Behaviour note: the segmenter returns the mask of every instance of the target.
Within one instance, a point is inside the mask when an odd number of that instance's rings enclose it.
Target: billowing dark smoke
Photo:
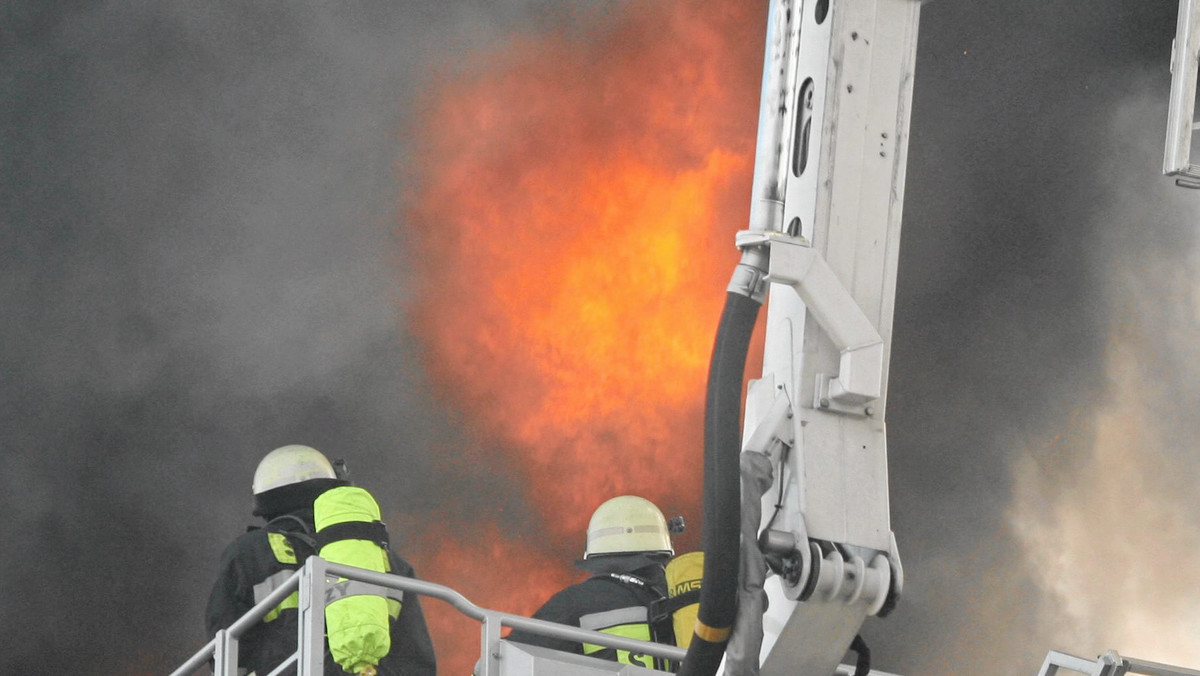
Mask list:
[[[404,163],[413,137],[409,102],[425,81],[472,67],[457,55],[520,25],[551,34],[589,29],[587,21],[561,27],[543,11],[562,2],[429,0],[329,8],[321,4],[234,8],[185,3],[22,3],[0,11],[0,497],[3,570],[0,673],[161,674],[201,644],[202,608],[221,548],[249,521],[248,476],[263,451],[298,441],[350,458],[352,469],[379,497],[396,534],[423,532],[430,515],[467,517],[484,506],[531,514],[519,487],[494,479],[498,468],[452,473],[445,458],[484,441],[462,434],[453,415],[433,408],[417,345],[401,322],[412,291],[396,197],[422,168]],[[1183,347],[1195,334],[1193,235],[1198,199],[1157,177],[1175,2],[935,1],[923,10],[890,394],[892,512],[908,575],[907,595],[895,617],[866,627],[878,666],[902,674],[1032,674],[1046,649],[1060,646],[1084,654],[1123,646],[1120,624],[1058,632],[1059,589],[1094,596],[1087,584],[1046,573],[1043,542],[1065,542],[1074,509],[1047,496],[1113,467],[1148,481],[1131,497],[1184,494],[1171,482],[1195,475],[1189,445],[1195,436],[1194,354]],[[1110,419],[1141,410],[1154,436],[1154,465],[1105,464],[1098,440],[1112,433]],[[1146,379],[1145,407],[1118,405],[1133,390],[1124,367]],[[1076,625],[1098,605],[1081,604],[1064,615]],[[612,11],[636,11],[638,3],[613,3]]]
[[[221,549],[250,521],[248,483],[258,457],[275,446],[301,441],[349,459],[352,472],[374,491],[401,533],[451,493],[504,504],[504,486],[456,490],[463,479],[434,473],[429,459],[454,452],[460,441],[449,421],[428,406],[414,345],[399,323],[407,296],[404,242],[396,240],[397,181],[408,142],[399,133],[429,56],[440,61],[509,24],[537,3],[434,2],[216,7],[186,3],[9,3],[0,14],[0,351],[0,466],[3,554],[0,673],[161,674],[201,644],[203,609]]]
[[[1139,324],[1151,335],[1164,330],[1174,298],[1129,288],[1131,280],[1146,288],[1157,283],[1142,273],[1186,264],[1194,243],[1195,194],[1182,194],[1160,175],[1175,3],[1089,3],[1086,11],[1071,3],[930,3],[923,10],[891,382],[890,451],[894,524],[902,543],[911,594],[892,621],[871,624],[878,655],[903,653],[901,673],[1033,674],[1046,650],[1057,647],[1090,656],[1121,644],[1094,644],[1063,627],[1063,598],[1053,595],[1045,561],[1071,556],[1061,532],[1050,538],[1051,551],[1030,555],[1028,506],[1013,509],[1014,492],[1052,502],[1060,492],[1090,490],[1080,472],[1105,429],[1098,423],[1115,394],[1111,349],[1120,324]],[[1162,383],[1194,402],[1194,383],[1162,366],[1164,335],[1138,347],[1140,367],[1158,372]],[[1155,426],[1178,430],[1177,416],[1160,408]],[[1093,521],[1090,535],[1097,543],[1119,535]],[[1113,592],[1082,583],[1072,589],[1092,596]],[[1013,485],[1032,476],[1047,477],[1035,488]],[[1194,308],[1186,307],[1184,326],[1195,331]],[[1156,574],[1136,567],[1125,570],[1132,577]],[[1072,571],[1086,581],[1090,569]],[[1102,547],[1088,555],[1112,556]],[[1121,642],[1119,632],[1103,638]],[[1103,625],[1097,616],[1082,622]]]

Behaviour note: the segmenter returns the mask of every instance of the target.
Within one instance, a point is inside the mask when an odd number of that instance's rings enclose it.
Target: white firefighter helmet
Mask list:
[[[584,559],[607,555],[631,553],[674,554],[667,523],[661,511],[650,501],[636,496],[626,495],[610,499],[599,506],[592,515],[588,528]]]
[[[255,496],[277,488],[314,479],[337,479],[337,474],[331,462],[318,450],[304,445],[287,445],[269,452],[259,463],[254,474],[252,488]]]

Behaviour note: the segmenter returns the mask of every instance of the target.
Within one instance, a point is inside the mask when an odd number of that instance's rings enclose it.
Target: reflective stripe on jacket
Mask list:
[[[579,627],[586,629],[646,641],[654,641],[649,620],[648,609],[644,606],[633,606],[583,615],[579,619]],[[639,653],[632,653],[628,650],[608,648],[597,644],[583,643],[583,654],[610,659],[626,664],[632,664],[649,668],[656,668],[656,660],[651,656]]]
[[[561,591],[554,595],[534,614],[534,618],[637,639],[672,644],[673,636],[656,636],[649,622],[649,605],[662,596],[661,590],[666,584],[660,567],[655,570],[636,570],[650,584],[636,585],[621,581],[620,576],[598,575]],[[510,641],[669,671],[676,666],[649,656],[606,648],[602,646],[556,639],[519,630],[515,630],[506,638]]]

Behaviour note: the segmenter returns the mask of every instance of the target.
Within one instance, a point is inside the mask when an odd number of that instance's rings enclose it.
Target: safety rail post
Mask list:
[[[220,630],[216,633],[214,659],[215,673],[221,676],[235,676],[237,672],[238,652],[238,639],[229,630]]]
[[[317,556],[309,556],[304,565],[299,592],[298,642],[298,655],[297,676],[321,676],[324,672],[326,578],[327,560]]]
[[[486,610],[481,625],[481,639],[482,643],[481,654],[481,661],[484,670],[482,676],[499,676],[500,670],[500,634],[502,623],[496,612]]]

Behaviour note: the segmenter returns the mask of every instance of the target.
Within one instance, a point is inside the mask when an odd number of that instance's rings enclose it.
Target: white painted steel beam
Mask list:
[[[1189,187],[1200,187],[1200,166],[1191,163],[1192,140],[1197,124],[1195,120],[1195,106],[1198,73],[1200,69],[1200,0],[1179,0],[1176,37],[1173,44],[1171,70],[1172,82],[1169,104],[1163,174],[1180,177],[1178,183]]]

